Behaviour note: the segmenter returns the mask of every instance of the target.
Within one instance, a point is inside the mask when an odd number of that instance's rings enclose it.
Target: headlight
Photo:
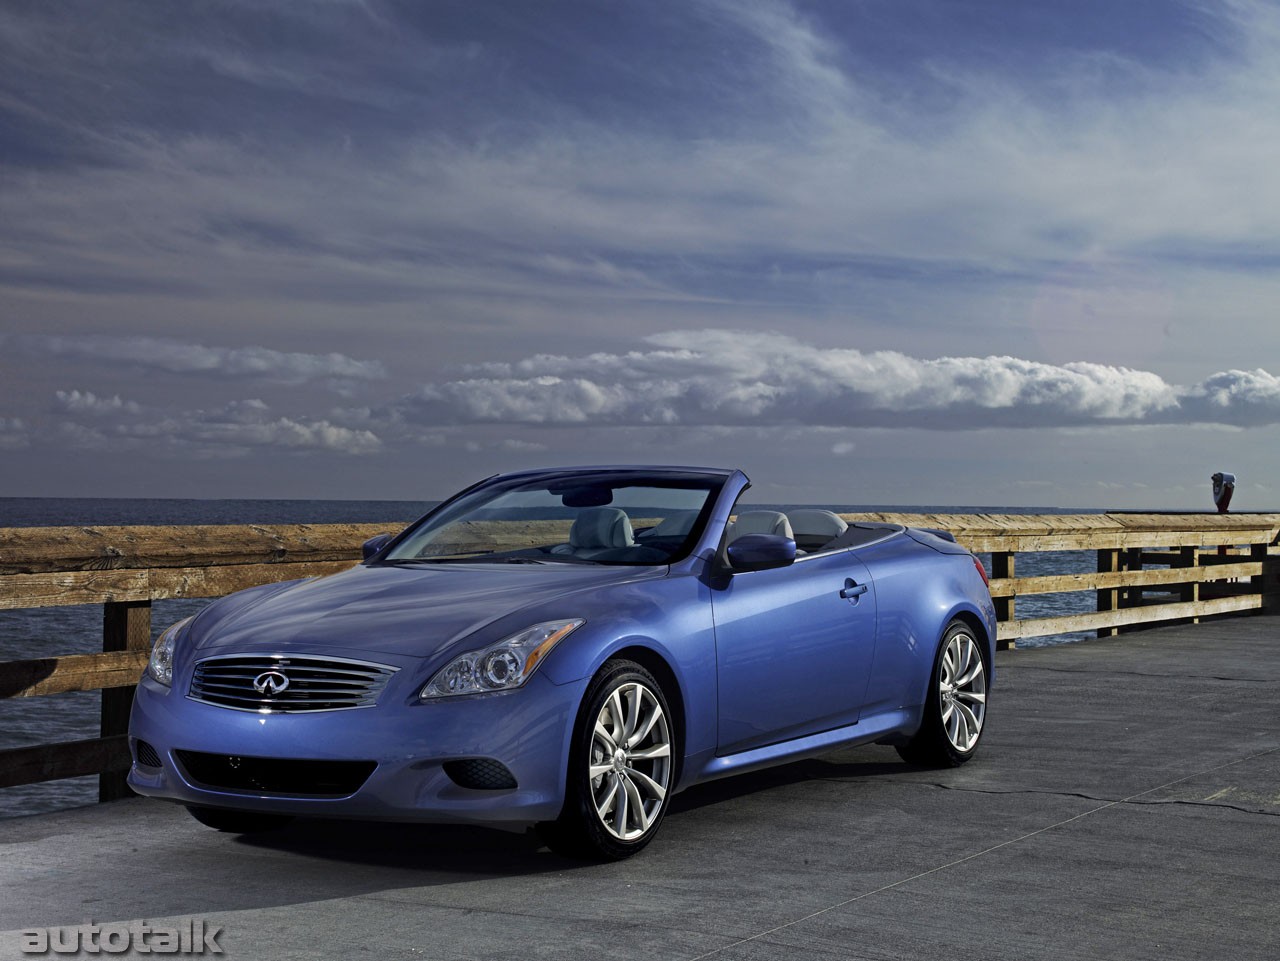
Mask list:
[[[539,623],[486,648],[466,653],[456,658],[433,676],[419,694],[422,699],[509,690],[521,687],[533,673],[542,660],[559,641],[585,622],[582,618]]]
[[[189,617],[166,629],[154,644],[147,668],[147,673],[159,683],[165,686],[172,686],[174,648],[176,640],[193,618]]]

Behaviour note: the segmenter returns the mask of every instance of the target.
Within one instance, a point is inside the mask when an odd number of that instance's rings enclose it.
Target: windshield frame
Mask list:
[[[692,525],[679,547],[660,560],[633,561],[608,559],[588,559],[569,555],[535,554],[537,547],[524,551],[496,551],[489,563],[535,564],[539,562],[635,567],[667,566],[686,559],[696,548],[733,471],[699,468],[637,467],[602,467],[541,470],[497,475],[466,488],[438,505],[391,540],[378,554],[363,563],[367,565],[403,566],[487,563],[485,554],[432,557],[397,557],[397,551],[407,543],[416,540],[428,529],[458,522],[466,514],[479,510],[505,494],[526,490],[588,486],[624,490],[630,488],[652,488],[695,491],[706,494]]]

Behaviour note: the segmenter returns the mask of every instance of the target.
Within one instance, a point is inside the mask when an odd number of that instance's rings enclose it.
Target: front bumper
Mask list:
[[[389,685],[375,707],[351,710],[266,714],[234,710],[193,700],[146,677],[138,685],[129,729],[134,760],[127,782],[138,794],[194,805],[309,816],[466,823],[512,826],[556,818],[563,804],[568,752],[574,719],[588,680],[556,685],[539,672],[517,691],[419,702],[410,684]],[[358,789],[344,796],[308,796],[307,790],[266,790],[217,787],[197,780],[178,752],[200,752],[232,759],[252,758],[259,769],[270,768],[270,760],[373,761],[377,766]],[[445,762],[483,758],[498,762],[510,771],[516,786],[486,790],[462,786],[446,773]],[[151,745],[155,754],[145,751],[139,763],[138,741]]]

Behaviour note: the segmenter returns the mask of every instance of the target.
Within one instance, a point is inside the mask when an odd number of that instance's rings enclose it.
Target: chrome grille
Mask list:
[[[385,665],[341,658],[306,655],[274,655],[249,654],[211,657],[197,663],[188,695],[191,699],[230,708],[258,713],[280,713],[346,710],[373,706],[397,668]],[[288,683],[281,685],[279,678],[285,678]]]

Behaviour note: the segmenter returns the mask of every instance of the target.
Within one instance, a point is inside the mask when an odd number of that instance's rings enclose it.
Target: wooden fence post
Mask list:
[[[1251,577],[1251,593],[1256,593],[1262,595],[1266,595],[1266,564],[1269,553],[1268,543],[1251,543],[1250,548],[1250,559],[1262,563],[1262,573]]]
[[[1015,577],[1015,553],[1011,551],[992,551],[991,556],[991,577],[995,579],[1006,578],[1011,579]],[[1012,623],[1015,619],[1016,596],[1002,596],[993,599],[998,623]],[[1005,640],[997,643],[997,649],[1004,650],[1016,648],[1015,641]]]
[[[1263,600],[1263,612],[1273,614],[1280,610],[1280,555],[1269,554],[1263,561],[1263,572],[1261,589]]]
[[[1177,564],[1178,568],[1193,569],[1200,567],[1200,548],[1195,546],[1184,546],[1179,549]],[[1180,586],[1179,599],[1185,603],[1198,603],[1200,599],[1200,591],[1201,581],[1190,581]],[[1184,620],[1182,623],[1198,624],[1201,620],[1197,617]]]
[[[103,651],[147,651],[151,644],[151,600],[123,602],[109,602],[104,604],[103,638]],[[101,738],[127,734],[134,687],[105,688],[102,692],[101,719]],[[125,772],[108,772],[100,774],[99,801],[106,801],[129,797],[132,793],[126,783]]]
[[[1117,572],[1120,568],[1120,551],[1116,549],[1098,549],[1097,554],[1097,572],[1102,573],[1110,573]],[[1096,609],[1099,613],[1118,609],[1120,605],[1120,592],[1116,589],[1101,589],[1096,591]],[[1101,628],[1096,631],[1097,638],[1115,636],[1120,632],[1117,627]]]

